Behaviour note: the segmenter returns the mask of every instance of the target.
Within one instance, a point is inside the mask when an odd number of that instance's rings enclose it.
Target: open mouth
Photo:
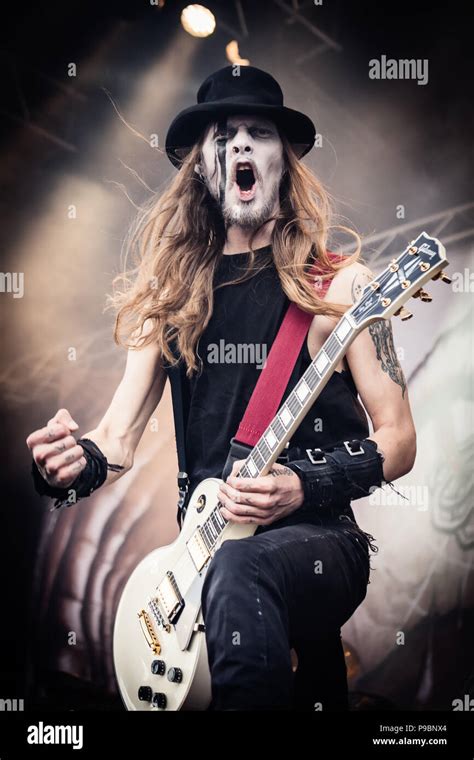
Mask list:
[[[235,176],[235,180],[239,197],[242,200],[250,200],[255,196],[256,182],[254,170],[252,166],[249,162],[239,162],[236,167]]]

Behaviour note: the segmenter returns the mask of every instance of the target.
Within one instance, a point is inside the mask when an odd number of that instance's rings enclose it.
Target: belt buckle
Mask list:
[[[323,452],[321,448],[315,448],[313,449],[306,449],[306,453],[309,459],[312,464],[322,464],[328,462],[324,456]],[[316,459],[312,452],[318,452]]]
[[[179,471],[177,474],[177,480],[178,490],[187,493],[189,487],[190,481],[189,477],[187,473],[183,471]]]

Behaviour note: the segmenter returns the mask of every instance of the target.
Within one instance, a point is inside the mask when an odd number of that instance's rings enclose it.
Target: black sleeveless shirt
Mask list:
[[[206,477],[221,477],[230,445],[230,439],[235,435],[263,366],[290,303],[282,288],[271,254],[271,245],[257,250],[257,262],[266,266],[241,283],[222,287],[215,290],[212,316],[198,343],[197,352],[202,360],[202,371],[189,379],[183,374],[183,403],[186,421],[186,459],[191,491]],[[324,447],[341,440],[367,437],[369,433],[366,414],[358,400],[356,387],[349,370],[334,373],[289,443],[304,448]],[[248,252],[230,255],[221,255],[215,271],[214,286],[242,276],[247,268]],[[312,360],[305,340],[284,394],[283,403]]]

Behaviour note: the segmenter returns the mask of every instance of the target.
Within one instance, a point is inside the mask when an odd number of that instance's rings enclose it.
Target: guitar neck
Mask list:
[[[267,474],[271,467],[295,432],[331,377],[336,367],[361,329],[351,317],[351,308],[340,320],[294,388],[246,459],[239,473],[241,477],[256,477]]]

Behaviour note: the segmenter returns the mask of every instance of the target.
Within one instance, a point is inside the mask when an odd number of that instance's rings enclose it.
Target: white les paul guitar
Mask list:
[[[181,533],[171,545],[156,549],[140,562],[126,584],[117,610],[113,642],[115,667],[119,688],[126,708],[130,710],[205,710],[211,703],[211,685],[204,626],[201,609],[201,592],[206,573],[216,551],[224,541],[252,536],[258,525],[229,523],[221,514],[217,495],[221,479],[210,478],[203,481],[191,495]],[[345,313],[245,461],[240,473],[243,477],[257,477],[268,472],[329,380],[335,368],[356,336],[371,323],[398,314],[403,320],[412,315],[402,307],[410,297],[419,297],[424,302],[432,299],[421,287],[431,279],[451,280],[441,271],[448,264],[444,247],[438,240],[423,233],[374,280],[366,286],[358,302]]]

